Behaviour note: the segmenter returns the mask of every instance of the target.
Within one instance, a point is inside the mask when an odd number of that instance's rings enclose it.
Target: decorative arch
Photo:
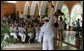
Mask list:
[[[33,1],[30,9],[30,15],[34,15],[35,13],[35,9],[37,5],[39,5],[38,1]],[[39,9],[39,8],[38,7],[38,9]]]
[[[61,11],[64,1],[57,1],[55,10],[60,9]]]
[[[25,3],[24,10],[24,15],[28,15],[27,14],[29,10],[28,9],[30,5],[28,1]]]
[[[74,24],[75,22],[80,16],[80,20],[82,20],[82,16],[81,16],[83,13],[83,9],[81,3],[77,3],[73,5],[75,6],[72,7],[70,18],[71,16],[71,26],[73,22]],[[78,8],[78,6],[79,6],[79,7]],[[76,7],[77,7],[77,8],[76,9]]]
[[[24,17],[26,20],[27,16],[28,14],[29,16],[29,9],[30,5],[28,1],[25,3],[24,10]]]
[[[47,6],[48,1],[42,1],[42,3],[40,7],[39,14],[40,15],[45,15],[45,10]]]
[[[73,5],[71,12],[72,14],[72,11],[76,5],[80,5],[82,7],[81,3],[77,3]],[[81,13],[83,13],[82,11]],[[82,10],[83,10],[83,9],[82,8]],[[71,16],[70,15],[70,17],[71,17]]]
[[[39,10],[38,5],[36,5],[34,13],[33,17],[34,15],[34,17],[38,17],[39,13]]]
[[[43,16],[44,14],[45,16],[45,9],[46,11],[48,1],[42,1],[42,3],[39,10],[39,15]],[[54,2],[52,1],[53,6],[54,4]]]

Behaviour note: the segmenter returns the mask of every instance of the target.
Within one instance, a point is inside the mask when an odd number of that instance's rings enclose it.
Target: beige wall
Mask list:
[[[7,3],[1,3],[1,18],[5,15],[9,15],[13,13],[15,10],[16,12],[15,4]]]

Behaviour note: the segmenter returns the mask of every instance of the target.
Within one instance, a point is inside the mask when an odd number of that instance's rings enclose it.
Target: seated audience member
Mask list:
[[[4,35],[4,40],[7,38],[11,37],[11,36],[15,38],[16,40],[17,38],[15,31],[16,33],[16,27],[14,27],[14,24],[11,24],[10,28],[10,32],[6,33],[5,37]]]
[[[33,32],[33,28],[32,27],[30,23],[27,29],[29,38],[29,43],[31,41],[34,36]]]
[[[25,28],[24,30],[23,26],[22,24],[19,28],[18,26],[19,36],[21,37],[21,41],[24,42],[25,42],[25,38],[26,36],[24,32],[25,32]]]
[[[37,25],[35,27],[35,33],[36,31],[35,35],[36,33],[35,40],[37,42],[38,42],[40,30],[39,24],[37,22]]]

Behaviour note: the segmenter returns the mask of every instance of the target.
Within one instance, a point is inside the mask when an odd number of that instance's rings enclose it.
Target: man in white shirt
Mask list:
[[[45,23],[41,28],[40,34],[39,37],[39,41],[40,43],[43,36],[43,50],[49,50],[47,49],[51,50],[54,50],[54,42],[55,34],[54,29],[55,31],[54,27],[53,23],[54,25],[53,21],[54,13],[54,7],[55,6],[51,5],[52,7],[51,14],[49,22],[46,21]]]

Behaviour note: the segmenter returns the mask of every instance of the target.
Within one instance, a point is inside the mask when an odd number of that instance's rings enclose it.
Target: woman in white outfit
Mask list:
[[[45,23],[41,28],[41,29],[39,37],[39,41],[40,43],[43,35],[43,50],[54,50],[54,40],[55,36],[54,27],[53,19],[54,15],[54,6],[52,5],[51,15],[50,18],[49,22]]]
[[[23,33],[26,31],[24,27],[18,27],[18,31],[19,31],[18,35],[21,37],[21,41],[24,42],[25,42],[26,35]]]

